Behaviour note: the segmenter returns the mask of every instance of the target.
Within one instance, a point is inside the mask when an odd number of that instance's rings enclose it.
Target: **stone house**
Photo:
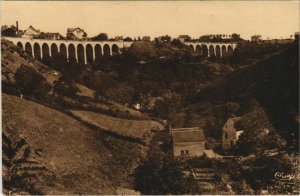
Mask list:
[[[205,151],[205,139],[203,131],[204,130],[200,130],[198,126],[193,128],[183,128],[171,129],[172,138],[173,144],[173,156],[176,157],[198,157],[204,155]]]
[[[87,38],[87,36],[86,32],[82,29],[78,27],[76,28],[68,28],[67,31],[66,35],[67,39],[78,40],[83,40]]]
[[[22,37],[30,38],[34,38],[39,36],[40,34],[40,30],[36,29],[30,25],[28,29],[24,31],[24,35],[23,33]]]
[[[241,117],[235,117],[233,118],[229,118],[226,122],[222,129],[222,145],[223,149],[227,150],[231,148],[236,144],[236,142],[243,131],[241,130],[237,131],[235,127],[235,123],[241,119]]]

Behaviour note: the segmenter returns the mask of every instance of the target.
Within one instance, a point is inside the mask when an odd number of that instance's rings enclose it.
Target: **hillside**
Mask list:
[[[13,138],[21,137],[25,139],[31,148],[31,158],[35,159],[48,169],[47,173],[40,176],[35,182],[35,188],[46,194],[115,194],[119,187],[130,189],[131,187],[129,174],[138,162],[143,146],[113,137],[107,135],[100,131],[96,132],[74,119],[62,113],[42,105],[13,96],[2,94],[3,110],[2,108],[3,122],[3,131]]]
[[[1,68],[2,81],[6,83],[13,83],[15,82],[14,77],[15,72],[16,73],[17,69],[21,67],[21,65],[25,65],[32,68],[42,74],[50,84],[53,84],[54,80],[58,79],[60,75],[58,72],[56,75],[55,70],[54,70],[48,67],[31,57],[27,55],[27,53],[16,46],[11,42],[4,39],[1,39],[1,53],[2,55],[1,60],[2,70]]]
[[[238,102],[241,103],[252,98],[256,99],[265,107],[272,122],[287,137],[291,137],[292,132],[286,132],[286,129],[295,133],[293,134],[299,135],[298,131],[292,131],[294,130],[298,130],[299,124],[298,116],[299,112],[299,97],[298,93],[299,89],[299,43],[294,43],[286,48],[269,56],[257,63],[235,71],[220,79],[200,90],[194,98],[194,103],[204,102],[219,103],[224,103],[228,101]]]
[[[116,118],[98,113],[87,111],[71,111],[72,114],[77,117],[81,120],[85,122],[93,125],[99,128],[107,131],[111,131],[123,136],[126,136],[141,139],[146,132],[151,130],[154,129],[158,130],[162,130],[165,128],[161,124],[155,121],[147,120],[131,120]]]

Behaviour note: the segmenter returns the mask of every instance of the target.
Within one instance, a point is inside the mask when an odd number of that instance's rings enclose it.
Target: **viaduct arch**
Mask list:
[[[228,56],[233,55],[233,51],[235,50],[237,44],[235,43],[227,43],[203,42],[185,42],[185,43],[189,48],[190,50],[198,53],[206,57],[216,56],[218,58],[224,57]]]
[[[63,56],[65,60],[74,61],[78,62],[82,64],[91,64],[96,61],[99,61],[103,55],[107,56],[111,56],[120,54],[122,48],[126,48],[130,47],[133,42],[121,41],[87,41],[65,40],[57,40],[35,39],[24,38],[8,37],[4,38],[11,41],[20,48],[26,51],[30,56],[40,60],[44,59],[48,57],[54,57],[58,55]]]

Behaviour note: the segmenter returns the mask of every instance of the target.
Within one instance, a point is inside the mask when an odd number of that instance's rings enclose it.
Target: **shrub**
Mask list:
[[[175,194],[194,194],[197,190],[196,183],[190,178],[185,178],[182,173],[180,165],[180,162],[176,160],[169,156],[167,156],[157,151],[152,151],[150,157],[141,165],[135,170],[135,188],[143,194],[149,194],[153,195],[160,194],[158,195]]]
[[[264,110],[260,107],[256,107],[254,110],[242,116],[242,118],[239,124],[244,130],[237,142],[236,148],[239,154],[247,155],[252,153],[259,154],[265,150],[284,147],[286,145],[286,141],[278,134],[268,119],[267,115]]]
[[[47,169],[41,166],[37,161],[31,160],[29,159],[31,151],[29,146],[26,141],[22,138],[14,142],[13,140],[4,133],[2,133],[3,143],[2,149],[3,151],[2,161],[3,163],[3,185],[5,189],[10,190],[15,190],[26,191],[32,194],[40,194],[38,191],[34,190],[33,185],[28,183],[27,179],[36,178],[38,174],[39,174]]]
[[[54,92],[58,94],[59,96],[63,96],[74,97],[79,90],[79,89],[74,82],[64,78],[59,78],[58,80],[54,82]]]
[[[32,68],[29,67],[25,65],[21,65],[21,66],[16,72],[14,77],[16,81],[16,86],[18,87],[22,94],[27,95],[32,95],[35,97],[39,98],[44,97],[49,90],[50,90],[50,86],[47,82],[44,77]]]

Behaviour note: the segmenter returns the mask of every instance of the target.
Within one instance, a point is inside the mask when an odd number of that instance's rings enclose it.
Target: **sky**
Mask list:
[[[19,29],[26,30],[30,25],[44,32],[58,32],[65,36],[67,28],[80,27],[86,31],[89,37],[105,32],[111,37],[122,35],[125,37],[129,36],[133,38],[139,36],[151,36],[151,38],[167,34],[173,37],[183,34],[187,34],[195,38],[207,34],[226,34],[239,33],[243,39],[250,39],[251,35],[260,34],[264,39],[271,38],[287,38],[299,30],[299,1],[143,1],[115,1],[111,2],[105,1],[27,1],[1,1],[0,14],[1,12],[1,25],[11,25],[19,21]]]

